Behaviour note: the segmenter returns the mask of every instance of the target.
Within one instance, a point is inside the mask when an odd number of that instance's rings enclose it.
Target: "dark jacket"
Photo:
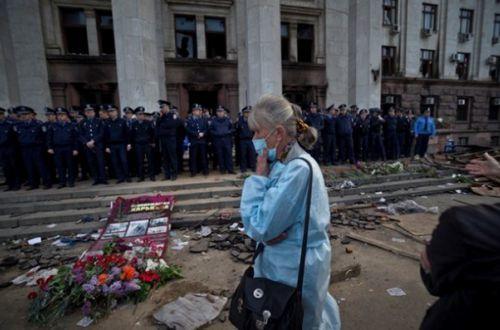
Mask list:
[[[342,135],[348,135],[352,134],[353,130],[352,124],[352,120],[351,116],[346,114],[347,115],[341,115],[337,116],[337,124],[336,128],[337,130],[337,134]]]
[[[104,122],[96,117],[92,119],[86,119],[81,122],[78,128],[79,132],[79,139],[81,143],[85,145],[88,141],[94,140],[95,144],[99,144],[103,142],[104,128]]]
[[[192,144],[193,143],[207,143],[207,137],[209,130],[209,124],[207,119],[203,117],[199,117],[197,118],[193,116],[187,120],[185,125],[187,134]],[[204,133],[203,137],[199,137],[199,133]]]
[[[155,140],[155,131],[153,125],[153,123],[145,120],[141,121],[137,120],[131,124],[131,139],[132,143],[137,144],[153,144]]]
[[[53,149],[56,147],[69,147],[74,150],[78,150],[78,132],[76,124],[71,122],[64,123],[62,122],[57,122],[52,124],[51,124],[47,132],[47,145],[48,149]]]
[[[37,120],[31,120],[26,122],[22,121],[19,122],[14,125],[14,130],[16,133],[17,139],[21,147],[44,145],[45,141],[46,126],[43,125],[43,123]]]
[[[237,125],[237,130],[238,138],[241,140],[248,140],[253,138],[254,134],[254,132],[249,128],[248,121],[243,117],[245,116],[240,116]]]
[[[130,144],[130,134],[129,127],[126,121],[122,118],[118,118],[114,120],[110,120],[105,124],[104,131],[104,142],[106,146],[120,144]]]
[[[161,138],[162,137],[176,137],[179,130],[179,126],[182,126],[182,121],[177,115],[172,112],[163,115],[158,118],[156,122],[156,128],[155,126],[157,136]]]
[[[233,133],[233,129],[232,124],[229,118],[226,117],[220,118],[217,117],[212,119],[209,128],[210,135],[214,138],[218,138],[231,137]]]

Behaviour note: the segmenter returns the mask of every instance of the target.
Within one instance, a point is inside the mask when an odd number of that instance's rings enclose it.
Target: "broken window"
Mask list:
[[[281,56],[283,61],[288,61],[289,59],[289,48],[290,44],[289,33],[289,24],[287,23],[281,23]]]
[[[467,146],[469,143],[469,138],[467,137],[459,137],[458,140],[458,145],[461,146]]]
[[[494,43],[498,43],[500,41],[498,40],[500,37],[500,14],[495,14],[494,24],[493,37],[497,39]]]
[[[460,25],[459,32],[462,34],[468,34],[473,32],[473,10],[464,9],[460,9],[460,15],[459,17],[460,21]]]
[[[111,11],[97,11],[96,13],[97,19],[98,29],[100,48],[101,54],[115,54],[115,50],[113,30],[113,20]]]
[[[383,25],[385,26],[389,26],[396,25],[397,23],[397,0],[383,0]]]
[[[207,58],[212,59],[226,59],[226,42],[225,19],[223,18],[205,18],[205,26]]]
[[[493,81],[500,82],[500,56],[496,56],[492,55],[489,59],[490,68],[489,72],[490,76]]]
[[[434,68],[435,68],[434,64],[435,52],[432,50],[421,49],[421,62],[420,73],[421,71],[423,77],[426,78],[434,78],[435,76]]]
[[[468,79],[469,65],[470,54],[468,53],[457,53],[457,57],[456,72],[457,75],[459,80],[464,80]]]
[[[433,117],[437,117],[438,115],[438,96],[431,95],[427,95],[425,96],[421,96],[420,109],[422,114],[424,110],[430,109],[432,118]]]
[[[468,119],[469,102],[469,98],[465,97],[459,97],[457,101],[456,120],[459,121],[467,121]]]
[[[298,24],[297,29],[297,44],[298,58],[298,62],[304,62],[311,63],[313,62],[314,42],[314,26],[310,24]]]
[[[488,119],[492,121],[497,121],[499,120],[500,104],[500,98],[498,97],[494,97],[496,98],[490,98],[490,103]]]
[[[64,43],[67,54],[89,54],[86,26],[86,17],[83,9],[75,8],[61,8],[61,21]]]
[[[423,30],[428,31],[436,31],[437,27],[436,21],[437,13],[437,5],[427,4],[424,3],[423,6],[423,27],[422,25]]]
[[[382,76],[394,76],[396,72],[395,63],[395,59],[396,47],[388,46],[382,46]]]
[[[175,29],[176,51],[176,58],[197,58],[196,29],[196,21],[195,16],[175,15]]]
[[[494,147],[496,147],[500,146],[500,136],[491,136],[491,138],[490,145]]]

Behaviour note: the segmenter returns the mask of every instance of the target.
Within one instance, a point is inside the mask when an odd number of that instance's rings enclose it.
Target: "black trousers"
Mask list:
[[[323,159],[325,164],[327,164],[334,165],[336,161],[336,135],[334,134],[326,134],[324,138],[324,142],[323,146],[324,148],[324,152]]]
[[[431,135],[425,134],[419,134],[416,140],[415,153],[421,157],[424,157],[426,153],[428,148],[428,144],[430,136]]]
[[[24,165],[26,169],[28,178],[28,183],[30,187],[38,187],[39,183],[39,177],[41,177],[44,186],[51,186],[50,172],[47,169],[44,156],[45,148],[39,144],[34,146],[22,146],[21,151]]]
[[[87,166],[90,171],[92,177],[95,182],[102,182],[106,181],[105,168],[105,162],[103,146],[101,145],[96,145],[91,149],[85,146],[85,157],[87,162]]]
[[[232,144],[231,137],[218,137],[213,139],[213,144],[217,158],[219,169],[221,172],[224,171],[233,172],[232,148]]]
[[[244,172],[249,168],[253,171],[255,171],[256,167],[256,154],[253,143],[251,139],[247,139],[243,140],[240,140],[240,153],[239,151],[240,156],[239,161],[240,165],[240,169],[243,173]]]
[[[148,165],[147,168],[149,177],[152,178],[155,176],[154,163],[154,159],[153,155],[152,146],[148,144],[137,144],[134,146],[135,156],[135,162],[137,166],[137,176],[142,179],[145,177],[144,164],[145,157]]]
[[[60,185],[67,185],[65,183],[74,184],[75,180],[75,159],[73,155],[73,149],[69,146],[63,146],[59,147],[55,146],[54,149],[54,160],[56,167],[58,179]]]
[[[175,136],[163,136],[159,138],[162,158],[162,165],[165,177],[169,178],[172,176],[176,176],[178,172],[177,146],[177,141]]]
[[[125,144],[115,144],[109,146],[110,151],[111,161],[117,180],[124,180],[129,178],[129,170],[127,158],[127,152]]]
[[[192,141],[189,151],[190,157],[189,161],[191,174],[197,174],[201,168],[204,175],[209,173],[208,167],[207,150],[207,143],[193,143]]]
[[[11,146],[0,146],[0,166],[3,170],[4,174],[8,188],[12,189],[16,189],[20,187],[20,179],[19,170],[16,165],[16,156],[14,148]]]

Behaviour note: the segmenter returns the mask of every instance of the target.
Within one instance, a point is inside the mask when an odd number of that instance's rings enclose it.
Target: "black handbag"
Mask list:
[[[247,268],[239,284],[232,297],[230,308],[229,319],[232,324],[238,329],[243,330],[259,330],[284,329],[291,330],[302,329],[303,316],[302,291],[306,255],[312,191],[312,167],[309,161],[303,158],[296,158],[306,162],[310,170],[308,181],[307,196],[307,201],[300,261],[297,284],[297,288],[264,278],[254,278],[253,264]],[[259,254],[263,252],[264,248],[264,244],[260,243],[257,247],[253,259],[254,263]]]

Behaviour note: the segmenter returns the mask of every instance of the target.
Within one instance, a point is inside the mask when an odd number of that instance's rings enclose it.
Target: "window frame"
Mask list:
[[[175,50],[175,57],[179,59],[197,59],[198,57],[197,37],[196,24],[197,24],[195,15],[183,14],[175,14],[174,17],[174,28]],[[178,50],[179,46],[177,43],[177,32],[193,36],[192,37],[193,43],[193,55],[190,57],[183,57],[178,54]],[[179,29],[177,27],[176,20],[182,17],[186,17],[193,18],[194,20],[194,28],[193,30],[189,30]]]
[[[395,76],[397,71],[396,66],[397,47],[393,46],[388,46],[382,45],[381,50],[382,54],[381,58],[382,62],[382,68],[381,73],[383,77],[391,77]],[[391,59],[390,64],[390,68],[392,72],[385,72],[384,67],[385,67],[384,60],[387,59]],[[384,55],[384,50],[390,50],[388,51],[393,54],[390,56]]]
[[[436,72],[435,72],[437,67],[435,66],[436,52],[435,50],[427,49],[421,49],[420,62],[420,70],[419,70],[423,77],[424,78],[436,78]],[[428,72],[426,77],[423,71],[424,65],[424,61],[431,61],[430,65],[431,65],[430,71]],[[426,53],[431,55],[431,58],[424,58],[424,54],[426,54]]]
[[[458,54],[462,54],[464,56],[464,60],[461,62],[457,62],[455,72],[458,77],[459,80],[467,80],[469,79],[470,63],[470,53],[460,52],[456,53]],[[462,65],[465,67],[465,75],[463,75],[461,76],[458,71],[459,71],[459,66]]]
[[[500,104],[498,105],[494,105],[495,99],[499,99],[500,101],[500,97],[490,97],[490,103],[488,115],[488,121],[499,121],[500,119]]]
[[[494,17],[493,30],[493,38],[500,38],[500,13],[495,13]]]
[[[221,55],[214,56],[210,56],[209,53],[209,39],[208,37],[210,34],[215,35],[223,35],[224,39],[224,55],[220,57],[222,57],[222,59],[227,59],[227,30],[226,17],[220,16],[205,16],[204,18],[205,30],[205,41],[206,53],[207,59],[216,59]],[[208,31],[207,26],[207,20],[211,20],[210,19],[222,20],[224,27],[224,31],[220,32]]]
[[[383,0],[382,3],[382,15],[383,13],[382,21],[382,25],[385,26],[394,26],[398,24],[398,4],[397,0]],[[386,21],[386,17],[392,21]],[[390,15],[386,16],[386,14],[387,13]]]
[[[457,105],[455,117],[456,122],[465,123],[469,122],[470,114],[470,110],[471,98],[466,96],[457,96],[456,107]],[[460,106],[459,101],[459,100],[463,100],[461,99],[465,100],[465,104]],[[459,110],[464,111],[464,115],[461,115],[461,113],[459,113]],[[460,107],[464,107],[463,110],[458,108]]]
[[[428,30],[434,32],[438,31],[437,30],[437,13],[438,5],[434,4],[424,3],[422,5],[422,29],[424,30]],[[427,28],[426,25],[426,16],[430,16],[431,22],[431,27]]]
[[[114,32],[113,29],[114,29],[112,11],[110,10],[96,10],[95,12],[97,29],[98,33],[99,48],[100,54],[111,55],[112,55],[116,54],[116,50],[114,40],[114,33],[113,36],[113,53],[104,53],[103,50],[102,34],[102,30]],[[103,13],[107,13],[111,14],[106,16],[111,16],[112,23],[110,27],[105,27],[101,26],[101,18]]]
[[[60,25],[63,42],[64,50],[65,54],[70,55],[90,55],[90,50],[89,43],[87,35],[87,26],[86,22],[85,9],[80,7],[66,7],[62,6],[58,7],[59,11],[60,21]],[[85,51],[80,53],[76,52],[71,52],[69,49],[68,37],[67,33],[67,29],[80,29],[84,30],[84,37],[85,35],[84,42],[85,46],[83,47]],[[64,12],[69,12],[72,11],[78,11],[82,13],[84,18],[84,23],[80,24],[67,24],[65,21],[65,16]]]
[[[464,34],[472,34],[473,32],[474,14],[474,10],[470,9],[462,8],[460,8],[459,21],[459,33]],[[462,26],[463,28],[463,22],[465,22],[467,26],[466,27],[466,31],[463,31]]]
[[[297,26],[297,62],[302,63],[314,63],[315,61],[315,41],[316,29],[314,24],[310,23],[298,23]],[[299,42],[302,41],[309,41],[311,42],[310,49],[310,61],[305,61],[301,60],[300,56],[301,54],[301,48]],[[299,38],[299,31],[301,26],[307,26],[312,28],[312,38],[308,39],[303,38]]]
[[[288,22],[281,22],[280,25],[280,32],[281,52],[281,60],[284,61],[290,61],[290,23]],[[283,38],[282,32],[281,34],[283,26],[286,26],[287,32],[287,36]],[[283,48],[287,48],[287,55],[288,56],[284,57],[283,52]],[[284,40],[286,40],[286,47],[284,44]]]
[[[439,96],[437,95],[421,95],[420,106],[420,108],[421,114],[425,109],[430,108],[431,112],[431,117],[436,118],[440,117],[439,116]],[[427,98],[433,98],[434,100],[434,104],[425,103]]]

